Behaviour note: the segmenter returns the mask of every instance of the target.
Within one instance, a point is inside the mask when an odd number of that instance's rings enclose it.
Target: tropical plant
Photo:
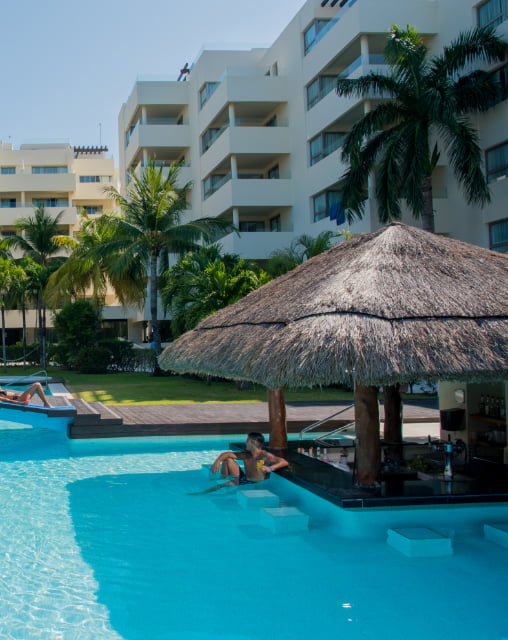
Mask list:
[[[288,248],[278,250],[272,253],[269,258],[266,267],[267,272],[273,277],[277,277],[291,270],[300,264],[330,248],[333,244],[333,239],[340,237],[346,239],[350,237],[350,233],[346,231],[333,232],[335,231],[325,230],[320,233],[315,237],[305,234],[294,239]]]
[[[71,369],[75,368],[77,356],[80,351],[95,346],[97,318],[98,311],[89,300],[79,300],[65,304],[54,318],[54,328],[58,344],[55,348],[55,356],[58,362],[64,366]]]
[[[239,299],[268,281],[270,276],[254,264],[233,254],[222,254],[218,245],[212,245],[187,254],[164,273],[161,289],[161,300],[165,310],[170,312],[172,332],[175,337],[197,325],[200,320]]]
[[[18,219],[15,226],[19,234],[4,239],[7,248],[19,248],[25,256],[30,258],[44,269],[39,274],[37,289],[37,307],[39,331],[40,365],[46,367],[46,306],[43,294],[47,281],[52,272],[61,265],[65,258],[56,256],[59,249],[52,239],[59,234],[59,221],[64,212],[60,212],[55,217],[47,215],[44,206],[34,209],[33,216]]]
[[[139,176],[134,171],[130,175],[130,181],[123,196],[113,187],[107,187],[105,191],[121,208],[121,215],[104,214],[105,223],[112,226],[112,238],[89,254],[109,260],[108,256],[115,256],[114,264],[110,264],[110,278],[121,278],[126,274],[137,273],[144,286],[148,281],[148,294],[152,329],[156,354],[161,352],[160,330],[157,311],[159,287],[159,274],[167,268],[170,254],[182,254],[187,251],[198,248],[200,241],[215,241],[219,235],[232,230],[232,224],[220,218],[203,218],[184,223],[180,222],[187,205],[187,195],[191,187],[190,183],[178,187],[180,167],[172,163],[169,167],[158,167],[152,159]]]
[[[22,323],[22,358],[23,362],[27,362],[27,334],[26,311],[36,303],[41,281],[43,277],[44,268],[38,264],[31,258],[26,257],[14,261],[17,266],[22,269],[25,277],[16,279],[12,284],[9,290],[6,300],[7,308],[13,310],[15,309],[21,311]]]
[[[464,191],[467,202],[484,206],[490,199],[488,186],[482,168],[482,156],[477,133],[468,115],[486,111],[492,104],[500,88],[492,75],[481,69],[471,69],[476,64],[504,61],[508,44],[498,37],[493,29],[479,27],[462,33],[437,56],[430,58],[428,48],[414,29],[408,26],[405,30],[394,25],[385,45],[384,56],[391,68],[388,75],[373,72],[356,79],[339,78],[337,82],[338,96],[379,98],[380,102],[356,122],[345,138],[341,158],[350,165],[341,181],[342,203],[350,222],[363,216],[367,192],[367,178],[375,170],[377,200],[380,218],[384,223],[401,217],[401,200],[404,199],[415,217],[421,218],[423,229],[434,231],[432,177],[442,151],[446,154],[456,178]]]
[[[26,276],[23,270],[15,264],[13,260],[0,258],[0,300],[1,322],[2,346],[2,359],[5,370],[7,364],[6,341],[5,316],[5,311],[6,301],[9,296],[10,289],[15,286],[17,287],[21,286]]]
[[[50,276],[45,291],[45,299],[53,309],[60,308],[70,300],[74,301],[80,298],[89,298],[96,311],[95,345],[98,345],[101,314],[107,290],[112,289],[120,304],[141,304],[144,297],[145,282],[143,272],[134,272],[138,264],[132,263],[132,271],[117,275],[114,266],[119,256],[112,251],[105,254],[97,252],[98,248],[114,240],[115,226],[110,224],[108,218],[103,216],[91,217],[82,212],[80,219],[80,226],[73,237],[60,235],[53,239],[56,245],[72,251],[66,261]]]

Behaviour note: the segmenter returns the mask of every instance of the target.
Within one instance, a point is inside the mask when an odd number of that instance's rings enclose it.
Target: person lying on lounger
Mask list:
[[[4,401],[26,405],[29,404],[30,400],[34,395],[38,395],[45,407],[50,407],[52,406],[48,401],[44,392],[42,386],[39,382],[35,382],[28,388],[22,392],[9,390],[0,387],[0,402]]]
[[[199,493],[206,493],[217,490],[223,487],[256,483],[267,479],[272,471],[288,466],[288,461],[263,449],[264,439],[263,435],[257,432],[252,432],[247,435],[246,446],[246,451],[238,452],[228,451],[221,453],[211,466],[211,472],[221,474],[223,478],[229,479],[225,482]],[[242,460],[244,464],[244,469],[235,461]]]

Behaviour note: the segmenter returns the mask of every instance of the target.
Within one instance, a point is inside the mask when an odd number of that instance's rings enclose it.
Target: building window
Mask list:
[[[320,134],[311,140],[309,144],[310,160],[310,165],[312,166],[339,148],[344,135],[343,133],[335,132],[325,132]]]
[[[80,175],[79,178],[80,183],[107,183],[111,182],[112,178],[112,176],[102,175],[103,176],[84,175]]]
[[[103,212],[103,207],[102,205],[99,205],[95,206],[83,206],[82,209],[83,213],[87,215],[95,215],[102,214]]]
[[[507,6],[508,0],[488,0],[477,8],[477,18],[478,26],[483,27],[488,26],[493,27],[497,26],[507,19]]]
[[[508,65],[505,65],[492,72],[492,74],[499,87],[499,94],[493,102],[493,106],[507,99],[508,97]]]
[[[32,166],[32,174],[55,174],[60,173],[64,174],[68,173],[68,168],[64,166]]]
[[[231,179],[231,174],[230,173],[226,174],[213,174],[207,177],[203,182],[203,197],[205,200],[212,195],[224,184]]]
[[[269,179],[279,179],[280,176],[279,171],[279,167],[280,166],[276,165],[275,166],[269,169],[267,173],[268,180]]]
[[[487,182],[492,182],[499,179],[506,178],[508,174],[508,142],[504,143],[487,151],[486,152],[486,162]]]
[[[2,230],[1,233],[2,237],[12,237],[17,235],[15,231],[13,230]]]
[[[304,51],[305,55],[314,47],[323,35],[323,31],[330,21],[321,19],[316,19],[309,27],[304,33]]]
[[[32,199],[32,205],[36,208],[49,207],[47,208],[58,207],[66,207],[70,205],[67,199],[61,198],[46,198],[42,199]]]
[[[313,221],[316,222],[328,217],[333,216],[334,212],[337,213],[341,203],[341,193],[337,190],[327,190],[313,197]],[[341,222],[337,223],[341,225]]]
[[[281,230],[281,218],[280,213],[279,215],[272,217],[269,222],[270,224],[270,231],[273,232],[280,232]]]
[[[1,174],[4,175],[9,175],[17,173],[15,167],[1,167]]]
[[[219,84],[218,82],[206,82],[202,88],[199,93],[199,100],[200,108],[202,108],[217,88]]]
[[[226,128],[225,126],[218,128],[210,128],[202,135],[201,140],[202,154],[204,154],[212,145],[216,140],[224,131]]]
[[[335,89],[337,82],[337,75],[324,75],[322,76],[318,76],[312,83],[307,86],[307,110],[311,109],[316,104],[320,101],[329,93]]]
[[[239,232],[264,232],[265,228],[264,221],[240,221],[239,226]]]
[[[278,116],[274,115],[268,119],[264,126],[269,127],[273,127],[277,126],[277,117]]]
[[[496,251],[506,253],[504,252],[508,252],[508,219],[502,221],[491,224],[489,229],[490,235],[490,249]]]
[[[1,198],[0,203],[0,207],[3,208],[15,208],[16,206],[16,198]]]

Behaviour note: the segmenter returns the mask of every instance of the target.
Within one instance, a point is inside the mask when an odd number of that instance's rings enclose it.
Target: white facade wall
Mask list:
[[[44,205],[46,214],[56,216],[62,212],[59,222],[61,235],[71,235],[78,228],[80,212],[85,211],[91,216],[113,210],[112,201],[104,196],[104,186],[119,187],[119,177],[112,158],[106,157],[106,150],[102,148],[75,148],[66,143],[22,144],[19,149],[14,149],[10,143],[0,142],[0,235],[5,236],[16,233],[16,220],[33,216],[35,207]],[[21,327],[20,313],[12,311],[6,313],[6,329],[17,329]],[[29,312],[27,316],[27,328],[32,331],[36,325],[35,313]],[[48,326],[52,325],[52,314],[48,312]],[[107,301],[116,304],[113,296],[108,296]],[[123,313],[118,312],[114,318],[124,318]],[[17,258],[21,253],[15,252]]]
[[[432,51],[439,53],[458,33],[477,25],[477,3],[461,0],[350,0],[342,7],[321,6],[321,0],[308,0],[269,49],[246,51],[202,51],[185,81],[138,81],[119,116],[121,180],[125,180],[126,170],[138,168],[152,156],[163,161],[174,160],[183,163],[182,179],[193,181],[188,216],[223,216],[244,228],[240,238],[235,233],[224,239],[223,248],[253,259],[265,259],[274,249],[287,247],[293,238],[305,233],[314,236],[326,229],[337,230],[337,225],[327,217],[315,220],[313,198],[323,192],[337,189],[337,182],[345,169],[337,149],[311,166],[308,141],[326,132],[346,132],[368,107],[365,101],[340,98],[332,90],[308,109],[306,87],[318,77],[343,73],[355,78],[372,70],[386,71],[381,55],[391,24],[413,25],[425,38]],[[507,219],[508,180],[492,182],[492,202],[483,210],[467,205],[443,154],[434,176],[434,202],[437,232],[489,247],[489,225]],[[508,101],[504,101],[476,119],[482,148],[486,150],[508,140]],[[308,52],[304,51],[304,33],[315,19],[331,20],[330,28]],[[349,227],[353,233],[375,230],[380,225],[373,197],[367,203],[365,217]],[[201,108],[198,96],[206,83],[216,83],[216,89]],[[202,136],[213,129],[218,135],[203,152]],[[500,34],[508,38],[508,15],[498,27]],[[205,194],[205,182],[211,177],[217,183]],[[402,220],[419,225],[407,212]],[[156,121],[157,115],[168,118],[166,122]]]

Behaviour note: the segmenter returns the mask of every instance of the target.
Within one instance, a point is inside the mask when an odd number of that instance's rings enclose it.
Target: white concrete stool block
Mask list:
[[[494,523],[490,524],[484,524],[484,532],[485,538],[502,546],[508,548],[508,523]]]
[[[267,490],[240,490],[237,494],[238,501],[241,506],[248,509],[252,509],[270,507],[279,507],[280,503],[279,497],[273,493]]]
[[[387,540],[388,544],[408,557],[436,557],[452,555],[453,551],[450,538],[447,537],[431,529],[423,527],[411,527],[409,528],[388,529],[388,533]]]
[[[261,511],[261,523],[269,527],[276,533],[289,533],[301,531],[308,529],[309,516],[295,507],[280,507],[278,508],[263,508]]]

